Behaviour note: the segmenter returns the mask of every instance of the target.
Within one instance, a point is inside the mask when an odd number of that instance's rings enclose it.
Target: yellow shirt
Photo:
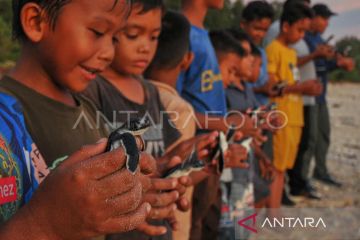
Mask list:
[[[268,70],[269,74],[275,75],[275,82],[283,81],[290,85],[295,84],[299,79],[299,72],[297,66],[297,56],[296,51],[284,45],[277,40],[274,40],[266,49],[267,56],[268,62]],[[273,102],[277,103],[278,107],[278,110],[284,112],[288,119],[288,123],[287,126],[294,126],[301,127],[304,125],[303,104],[302,96],[299,94],[287,94],[281,97],[272,98]]]

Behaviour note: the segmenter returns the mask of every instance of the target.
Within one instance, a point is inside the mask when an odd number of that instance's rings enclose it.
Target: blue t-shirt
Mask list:
[[[45,166],[42,158],[26,129],[21,107],[20,105],[13,97],[0,93],[0,223],[9,219],[21,207],[29,201],[41,181],[47,174],[46,170],[42,172],[38,171],[38,167]],[[38,162],[41,158],[41,163]],[[37,164],[42,166],[36,166]]]
[[[190,34],[190,47],[195,56],[194,60],[188,70],[180,75],[177,84],[177,89],[182,97],[192,104],[196,112],[212,115],[217,115],[224,116],[227,111],[225,97],[225,93],[218,63],[214,48],[211,43],[208,32],[207,30],[192,26]]]
[[[268,72],[267,69],[267,65],[268,65],[266,52],[263,48],[259,47],[258,48],[261,53],[262,63],[259,78],[255,83],[246,83],[247,86],[253,88],[258,88],[263,86],[268,82],[269,78]],[[255,93],[256,98],[260,105],[267,105],[269,102],[269,98],[267,95],[260,93]]]
[[[317,76],[318,77],[320,78],[324,88],[323,92],[320,96],[316,97],[316,103],[321,104],[325,104],[326,102],[327,87],[328,81],[328,73],[333,70],[337,67],[336,61],[334,60],[330,60],[330,61],[323,58],[317,58],[319,59],[315,59],[315,64]],[[316,49],[318,45],[323,44],[326,42],[324,41],[319,33],[314,34],[309,32],[308,31],[305,35],[304,39],[309,48],[310,52],[314,52]]]

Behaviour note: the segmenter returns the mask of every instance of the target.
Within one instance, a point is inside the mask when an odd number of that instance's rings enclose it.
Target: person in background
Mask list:
[[[273,23],[269,29],[265,37],[263,42],[263,46],[266,47],[277,37],[280,32],[280,20],[278,20]],[[311,4],[311,0],[286,0],[283,5],[283,13],[291,4],[298,3],[302,3],[310,7]]]
[[[169,116],[170,119],[174,124],[176,128],[181,134],[180,138],[170,146],[168,151],[175,147],[181,142],[195,137],[196,128],[195,113],[192,106],[181,97],[176,90],[176,85],[178,77],[181,71],[185,71],[193,61],[193,54],[189,51],[190,47],[189,37],[190,33],[190,24],[186,18],[180,13],[169,11],[164,15],[162,22],[162,30],[158,42],[158,46],[154,58],[144,74],[145,78],[150,80],[157,88],[159,92],[161,102]],[[173,240],[187,240],[190,238],[191,218],[191,209],[185,213],[176,209],[175,216],[176,220],[180,223],[178,229],[173,232]],[[192,200],[193,187],[189,187],[185,195],[186,198]],[[196,184],[195,180],[192,184]]]
[[[330,18],[336,14],[329,9],[329,7],[324,4],[317,4],[312,7],[315,14],[311,24],[310,29],[306,34],[304,38],[310,50],[310,55],[306,58],[302,59],[303,63],[313,60],[315,61],[316,73],[324,87],[324,90],[321,95],[316,98],[316,116],[315,116],[317,123],[313,128],[317,129],[315,148],[315,167],[313,175],[314,178],[324,183],[335,186],[340,187],[342,183],[340,183],[332,177],[328,171],[326,164],[327,155],[330,144],[330,131],[331,133],[330,124],[329,113],[326,98],[327,93],[328,75],[329,72],[337,68],[342,68],[348,71],[352,71],[354,68],[354,62],[351,58],[345,57],[338,53],[337,53],[323,40],[322,35],[328,27]],[[322,56],[318,56],[319,49],[323,49],[327,53]],[[308,170],[309,166],[305,166],[304,174],[308,174]]]
[[[273,137],[273,150],[274,152],[273,163],[277,171],[276,176],[270,187],[271,191],[270,200],[275,208],[279,208],[284,187],[285,174],[286,170],[293,168],[300,141],[303,124],[303,108],[302,95],[316,95],[320,93],[321,89],[315,80],[300,83],[297,68],[297,59],[295,50],[291,49],[289,46],[296,43],[304,37],[306,26],[306,21],[313,17],[310,8],[301,3],[291,5],[283,12],[280,23],[281,31],[277,38],[271,43],[270,43],[266,49],[268,61],[268,70],[270,81],[276,83],[285,82],[286,86],[281,90],[278,97],[272,98],[272,101],[277,104],[278,110],[283,112],[288,120],[284,127],[276,131]]]

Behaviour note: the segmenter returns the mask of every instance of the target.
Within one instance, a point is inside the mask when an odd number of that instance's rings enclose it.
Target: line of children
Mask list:
[[[42,204],[28,204],[38,207],[44,205],[45,211],[34,211],[39,213],[39,228],[43,226],[54,212],[45,207],[51,205],[58,211],[63,212],[49,222],[50,226],[44,228],[46,234],[73,239],[96,236],[107,233],[124,232],[140,227],[144,231],[149,228],[145,224],[143,219],[150,211],[148,202],[154,201],[151,197],[165,201],[174,209],[173,202],[180,198],[181,190],[175,190],[179,185],[177,179],[161,180],[152,180],[152,186],[161,190],[173,190],[161,198],[156,194],[142,196],[146,188],[147,177],[141,174],[132,177],[125,171],[118,171],[118,165],[123,166],[125,157],[122,149],[103,156],[94,157],[105,150],[106,142],[102,141],[94,147],[86,147],[72,157],[68,157],[77,149],[86,144],[95,142],[108,134],[102,122],[97,122],[97,110],[89,100],[74,93],[84,90],[90,82],[112,62],[124,21],[129,9],[125,2],[111,1],[84,2],[79,0],[68,3],[60,1],[54,4],[46,3],[38,4],[31,1],[21,2],[14,1],[15,19],[14,30],[23,43],[22,51],[16,66],[1,82],[1,91],[15,97],[21,103],[25,121],[31,135],[39,145],[49,167],[55,168],[57,164],[65,160],[55,171],[59,177],[51,177],[43,184],[44,192],[53,193],[47,189],[52,185],[57,191],[65,193],[70,192],[66,187],[75,187],[76,194],[64,195],[64,201],[57,205],[56,194],[33,198]],[[16,234],[12,227],[3,228],[5,236],[15,239]],[[142,155],[142,159],[152,162],[148,155]],[[120,182],[129,182],[120,187],[115,184]],[[72,221],[67,217],[78,214]],[[79,222],[83,222],[82,228],[78,228]],[[184,186],[188,180],[183,177]],[[208,143],[211,137],[205,136]],[[179,205],[186,205],[183,200]],[[164,233],[163,228],[157,232]],[[98,180],[91,184],[92,179]],[[63,176],[63,182],[58,178]],[[95,189],[93,184],[99,184]],[[94,158],[86,161],[90,156]],[[70,183],[74,179],[74,184]],[[115,158],[116,153],[119,157]]]
[[[25,233],[17,231],[28,224],[32,228],[26,233],[29,239],[46,238],[80,239],[96,237],[111,239],[201,239],[234,238],[234,231],[219,230],[220,220],[225,220],[222,200],[234,209],[232,217],[241,217],[243,209],[252,211],[254,207],[279,207],[283,188],[285,170],[293,167],[303,126],[303,111],[302,95],[318,95],[322,89],[317,81],[298,82],[296,52],[288,46],[302,39],[312,16],[309,8],[302,4],[291,5],[283,12],[280,23],[280,33],[264,52],[260,45],[274,17],[274,13],[270,5],[263,1],[254,1],[245,8],[241,25],[245,32],[237,30],[206,31],[203,24],[208,8],[222,9],[224,0],[182,0],[183,17],[180,13],[165,12],[163,0],[133,0],[131,5],[125,0],[86,1],[82,0],[46,2],[14,0],[14,33],[22,42],[22,51],[15,67],[0,82],[0,100],[1,136],[1,178],[16,184],[18,196],[1,206],[2,213],[1,238],[22,239]],[[143,137],[146,143],[146,153],[141,154],[140,168],[134,176],[122,169],[126,157],[123,149],[104,154],[107,141],[102,139],[122,124],[135,117],[149,117],[151,125]],[[163,172],[183,161],[195,148],[199,159],[209,157],[218,137],[217,131],[227,132],[232,123],[237,128],[234,139],[224,154],[225,169],[222,176],[203,171],[175,179],[162,179]],[[268,103],[268,96],[287,115],[288,123],[273,134],[266,134],[274,154],[262,144],[267,140],[262,136],[272,123],[257,124],[246,112]],[[253,141],[250,150],[240,144],[243,138]],[[273,89],[279,81],[288,84],[279,92]],[[231,109],[241,113],[241,118],[236,114],[228,115]],[[197,130],[206,134],[194,137]],[[1,105],[11,103],[12,109]],[[81,147],[98,141],[96,145]],[[272,163],[277,171],[274,175]]]

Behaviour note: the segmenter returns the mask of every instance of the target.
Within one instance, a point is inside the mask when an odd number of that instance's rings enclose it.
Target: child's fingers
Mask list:
[[[105,198],[107,198],[121,194],[128,191],[134,187],[138,182],[138,176],[134,175],[124,168],[123,170],[115,172],[116,173],[106,176],[106,177],[99,180],[98,184],[100,191],[99,193]]]
[[[164,179],[160,178],[153,178],[151,179],[152,183],[152,190],[161,191],[174,190],[177,188],[178,184],[178,180],[175,178]]]
[[[99,155],[81,163],[81,167],[83,172],[87,175],[94,179],[100,179],[115,172],[124,167],[126,160],[126,159],[123,148],[118,148],[116,150]]]
[[[104,153],[106,148],[107,143],[107,139],[104,138],[100,140],[95,144],[91,145],[86,145],[82,147],[63,162],[60,166],[67,167],[78,163],[91,158],[100,154]]]
[[[137,228],[137,230],[142,232],[147,235],[152,236],[159,236],[164,235],[167,231],[166,227],[162,226],[155,226],[151,225],[146,222],[142,224],[140,224]]]
[[[154,219],[163,219],[167,218],[172,215],[173,215],[173,213],[177,208],[176,204],[173,203],[165,207],[161,207],[159,208],[153,207],[149,215],[149,218]]]
[[[108,212],[113,212],[115,217],[116,216],[120,215],[118,214],[123,214],[135,211],[139,206],[142,201],[142,188],[141,183],[137,183],[128,193],[122,194],[112,198],[108,198],[105,202],[105,205],[103,209]]]
[[[156,162],[154,158],[150,155],[146,153],[142,152],[140,154],[140,168],[142,173],[148,175],[156,172],[157,168]]]
[[[150,203],[152,207],[162,207],[167,206],[177,201],[179,197],[179,193],[176,191],[170,191],[172,192],[154,193],[156,192],[148,193],[144,196],[144,201],[148,202]]]
[[[135,211],[127,214],[123,214],[116,217],[111,218],[104,222],[101,228],[101,232],[104,234],[115,233],[124,232],[128,232],[135,229],[141,225],[145,223],[147,217],[151,210],[151,207],[149,203],[144,203]]]

